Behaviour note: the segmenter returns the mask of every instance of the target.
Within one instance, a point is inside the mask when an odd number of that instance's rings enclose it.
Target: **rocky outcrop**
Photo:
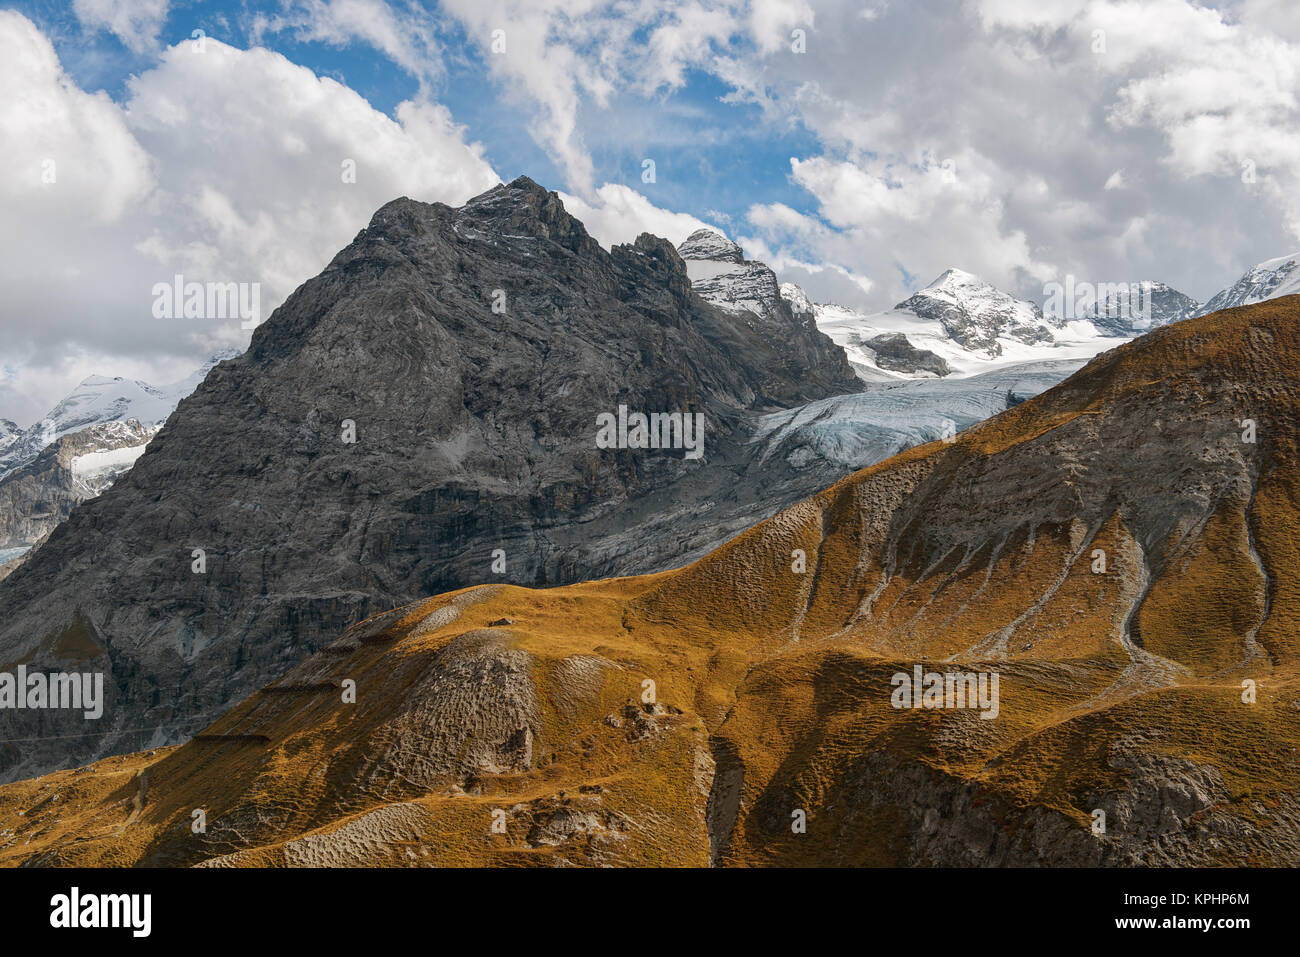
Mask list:
[[[740,247],[716,232],[702,228],[691,234],[677,249],[685,264],[693,291],[707,301],[743,319],[745,325],[763,340],[780,345],[787,358],[783,362],[785,374],[796,376],[800,368],[832,368],[839,372],[852,371],[843,352],[818,330],[814,313],[805,296],[792,292],[797,286],[779,284],[775,273],[763,263],[745,259]]]
[[[946,361],[929,350],[920,349],[912,345],[905,334],[900,333],[878,335],[861,341],[861,345],[872,350],[878,367],[882,369],[913,375],[927,373],[940,377],[951,374],[951,369]]]

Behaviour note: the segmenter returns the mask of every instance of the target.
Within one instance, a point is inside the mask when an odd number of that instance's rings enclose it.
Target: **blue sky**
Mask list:
[[[1139,5],[1112,0],[632,0],[275,0],[269,3],[178,0],[0,1],[0,198],[10,215],[0,225],[0,322],[5,340],[0,416],[30,421],[89,373],[124,375],[161,383],[181,378],[219,348],[244,345],[248,334],[232,326],[159,326],[149,313],[148,289],[178,272],[260,285],[267,311],[323,267],[383,203],[399,194],[454,204],[520,172],[557,191],[603,244],[630,240],[643,229],[678,241],[703,223],[717,227],[818,301],[885,309],[955,265],[1029,300],[1068,275],[1095,283],[1161,280],[1203,302],[1253,264],[1300,249],[1300,20],[1283,0],[1149,0]],[[339,164],[354,160],[361,173],[354,185],[340,187]],[[188,39],[200,27],[213,41],[201,57]],[[655,161],[655,182],[641,179],[644,159]],[[493,52],[492,31],[501,29],[507,49]]]
[[[742,223],[756,196],[812,215],[816,201],[790,179],[790,157],[817,153],[816,137],[793,118],[779,124],[765,123],[758,105],[723,101],[735,88],[702,70],[688,70],[685,85],[647,97],[624,94],[608,105],[583,104],[581,119],[585,142],[595,166],[596,182],[627,183],[657,205],[713,221],[722,212],[730,224]],[[441,70],[427,89],[485,149],[485,157],[506,180],[523,173],[552,189],[571,189],[563,168],[529,134],[529,104],[503,94],[501,85],[485,81],[484,53],[467,39],[465,28],[453,20],[439,16],[435,8],[429,16],[441,45]],[[104,90],[117,101],[125,98],[127,78],[151,66],[154,56],[133,51],[112,31],[84,29],[67,3],[21,2],[8,5],[30,17],[51,39],[67,72],[84,90]],[[378,110],[391,114],[398,104],[421,94],[421,80],[361,41],[343,45],[300,39],[291,31],[260,34],[261,45],[279,52],[292,61],[353,88]],[[195,29],[235,47],[254,45],[254,17],[277,6],[211,0],[171,5],[158,36],[164,46],[187,41]],[[643,159],[656,160],[656,182],[642,182]]]

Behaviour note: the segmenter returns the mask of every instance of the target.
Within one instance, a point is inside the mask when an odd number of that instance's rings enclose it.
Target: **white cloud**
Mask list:
[[[582,134],[582,108],[588,104],[605,108],[621,91],[646,96],[683,86],[689,69],[710,70],[733,82],[749,84],[750,67],[735,57],[736,52],[757,50],[760,57],[789,50],[791,28],[812,25],[813,7],[803,0],[722,0],[685,0],[669,5],[654,0],[602,3],[595,0],[443,0],[439,7],[459,20],[481,53],[491,74],[515,99],[532,104],[535,111],[530,133],[552,154],[572,191],[588,197],[595,191],[595,168]],[[494,32],[503,33],[504,51],[493,52]]]
[[[384,0],[296,0],[279,14],[258,14],[254,17],[251,33],[253,42],[260,45],[269,34],[288,33],[300,42],[320,42],[342,47],[359,40],[373,47],[410,74],[425,82],[439,76],[442,71],[441,53],[433,32],[433,19],[415,9],[396,9]]]
[[[1300,233],[1300,60],[1274,0],[1246,0],[1226,14],[1185,0],[982,0],[964,6],[974,18],[964,23],[947,4],[920,2],[876,8],[870,21],[835,5],[820,6],[808,56],[726,65],[724,69],[773,120],[793,114],[821,143],[792,163],[792,179],[816,201],[815,216],[761,201],[749,212],[753,230],[777,261],[833,264],[875,280],[871,306],[887,305],[910,284],[927,281],[948,264],[968,269],[1026,296],[1047,276],[1068,271],[1102,280],[1162,279],[1204,298],[1246,266],[1290,248]],[[956,178],[942,177],[945,162],[953,162]],[[1197,242],[1212,227],[1215,243]],[[1248,167],[1257,182],[1242,182]]]
[[[607,183],[596,190],[594,201],[589,202],[580,197],[564,193],[559,194],[568,211],[582,221],[587,230],[605,247],[620,243],[630,243],[644,231],[667,239],[677,246],[694,230],[705,227],[713,229],[719,228],[690,215],[672,212],[655,206],[641,194],[624,185]]]
[[[375,110],[355,91],[261,48],[242,51],[210,39],[201,55],[182,43],[168,50],[156,68],[130,81],[127,112],[137,136],[157,159],[162,179],[154,200],[174,214],[154,218],[147,249],[167,251],[162,267],[221,273],[222,280],[263,282],[264,295],[277,302],[323,266],[380,205],[397,196],[460,202],[497,182],[493,172],[439,104],[405,102],[398,107],[395,120]],[[355,164],[355,183],[344,182],[344,163]]]
[[[858,281],[858,297],[874,291],[877,306],[902,300],[910,290],[904,277],[920,275],[927,281],[952,265],[968,269],[1003,287],[1013,287],[1025,276],[1049,276],[1054,269],[1034,258],[1023,231],[1008,227],[1003,196],[1006,186],[988,160],[969,150],[943,159],[924,157],[912,163],[891,159],[862,157],[854,162],[819,158],[791,161],[792,178],[818,199],[818,218],[809,217],[780,204],[756,205],[748,214],[765,244],[803,261],[836,265],[853,277],[871,277],[875,282]]]
[[[152,186],[148,157],[131,133],[119,109],[105,93],[85,94],[63,73],[52,45],[32,23],[14,11],[0,11],[0,86],[5,92],[0,111],[0,189],[7,215],[0,222],[0,236],[17,245],[32,224],[54,218],[55,225],[71,233],[84,221],[110,222],[119,218],[127,207],[140,201]]]
[[[188,40],[164,51],[157,65],[130,80],[124,104],[81,91],[60,69],[49,41],[22,15],[0,11],[0,73],[7,95],[0,103],[0,133],[8,147],[0,156],[0,195],[13,215],[0,220],[0,249],[5,295],[0,313],[6,332],[6,363],[18,370],[0,388],[0,415],[32,419],[90,370],[116,375],[129,366],[153,381],[180,378],[216,348],[248,341],[238,321],[156,320],[152,315],[152,286],[179,271],[198,281],[260,282],[263,316],[299,284],[317,273],[366,224],[376,208],[398,196],[457,204],[497,183],[497,176],[443,106],[426,101],[401,103],[392,117],[375,110],[355,91],[263,49],[241,51],[209,38],[199,54]],[[42,162],[56,159],[57,183],[41,183]],[[343,182],[343,162],[355,161],[356,183]]]
[[[167,17],[170,5],[169,0],[74,0],[73,8],[83,27],[91,30],[106,29],[118,37],[126,47],[138,53],[156,49],[162,27]]]

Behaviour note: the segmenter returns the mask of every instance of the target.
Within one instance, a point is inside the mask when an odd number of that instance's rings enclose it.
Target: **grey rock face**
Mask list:
[[[848,773],[855,811],[841,824],[845,846],[851,846],[861,817],[887,807],[906,816],[909,866],[976,867],[1111,866],[1208,867],[1246,858],[1274,861],[1292,860],[1300,849],[1295,838],[1300,802],[1291,799],[1257,824],[1224,809],[1225,788],[1218,770],[1183,758],[1162,756],[1137,734],[1136,741],[1111,748],[1111,765],[1125,769],[1128,784],[1121,789],[1091,795],[1090,805],[1106,812],[1106,833],[1098,836],[1057,810],[1002,806],[971,786],[918,764],[901,765],[884,754],[868,755]]]
[[[912,345],[905,334],[900,333],[878,335],[862,343],[875,352],[877,365],[882,369],[910,374],[926,372],[942,377],[950,374],[952,370],[946,361],[931,351],[918,348]]]
[[[785,357],[782,363],[785,374],[797,377],[801,368],[839,367],[843,352],[817,330],[814,311],[797,286],[779,284],[775,273],[763,263],[745,259],[740,247],[716,232],[701,229],[691,234],[677,250],[685,264],[693,291],[707,301],[743,319],[745,326],[767,342],[779,346]]]
[[[756,415],[860,388],[841,350],[779,305],[764,316],[718,310],[694,294],[683,260],[668,242],[648,236],[605,253],[555,196],[523,177],[455,209],[400,199],[383,206],[355,240],[257,329],[246,354],[219,364],[180,405],[131,470],[101,496],[80,506],[0,587],[0,661],[27,660],[31,668],[106,672],[106,708],[99,722],[51,710],[0,714],[0,738],[46,738],[0,751],[0,776],[12,779],[185,737],[362,616],[427,595],[480,582],[551,584],[672,566],[824,484],[828,471],[756,466],[745,443]],[[595,443],[598,414],[630,411],[704,414],[704,458],[692,461],[679,449],[601,449]]]
[[[677,249],[684,261],[708,261],[744,265],[746,261],[741,247],[716,231],[702,228],[692,233]]]

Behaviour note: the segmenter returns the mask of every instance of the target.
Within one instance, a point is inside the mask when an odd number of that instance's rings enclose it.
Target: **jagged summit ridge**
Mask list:
[[[692,232],[677,250],[685,260],[725,262],[741,265],[745,262],[743,251],[740,246],[715,230],[704,228]]]
[[[761,262],[746,260],[740,247],[716,231],[701,228],[692,234],[676,249],[685,263],[694,291],[708,301],[729,311],[753,316],[764,321],[775,320],[789,322],[793,319],[789,305],[782,297],[775,272]]]

